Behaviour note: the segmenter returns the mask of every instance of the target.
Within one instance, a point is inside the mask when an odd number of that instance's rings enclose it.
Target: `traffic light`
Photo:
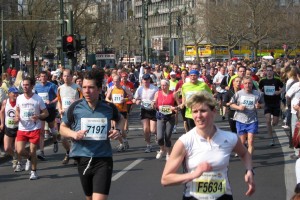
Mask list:
[[[81,49],[85,49],[86,47],[87,42],[86,40],[86,36],[77,35],[75,36],[76,42],[76,51],[80,51]]]
[[[76,52],[76,41],[74,35],[69,35],[67,36],[63,36],[63,52],[66,52],[67,57],[70,59],[74,57],[74,53]]]
[[[143,8],[144,10],[144,19],[147,20],[148,20],[148,3],[146,3]]]
[[[6,54],[2,54],[2,65],[5,65],[7,61],[7,55]]]

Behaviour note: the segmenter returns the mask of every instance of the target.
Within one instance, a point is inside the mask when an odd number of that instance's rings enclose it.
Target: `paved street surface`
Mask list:
[[[141,126],[137,109],[131,114],[129,139],[130,149],[126,152],[118,153],[114,151],[114,169],[109,200],[129,199],[140,200],[173,200],[182,198],[183,185],[168,187],[162,187],[160,183],[161,174],[165,164],[165,160],[156,160],[155,158],[158,147],[153,141],[155,151],[151,153],[144,153],[145,144],[143,140]],[[260,110],[259,133],[255,140],[255,149],[253,159],[255,170],[256,193],[250,198],[243,196],[247,188],[244,179],[245,168],[239,160],[232,155],[229,171],[229,178],[233,191],[235,200],[251,199],[258,200],[281,200],[290,199],[296,182],[294,168],[296,162],[288,157],[293,151],[289,148],[287,136],[279,124],[276,128],[277,142],[275,147],[269,147],[264,120]],[[56,155],[52,151],[52,145],[46,147],[45,152],[48,161],[38,161],[38,174],[41,179],[34,181],[30,181],[28,172],[13,173],[10,161],[0,161],[0,200],[22,200],[26,199],[57,200],[79,200],[84,198],[76,168],[71,160],[69,164],[65,166],[60,163],[64,156],[61,144],[59,151]],[[218,116],[215,123],[221,128],[228,130],[228,124],[226,120],[224,121]],[[182,123],[179,123],[178,133],[172,136],[174,141],[183,133]],[[114,148],[117,144],[114,140],[112,144]]]

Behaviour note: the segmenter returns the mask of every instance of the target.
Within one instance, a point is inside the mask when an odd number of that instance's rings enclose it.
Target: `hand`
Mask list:
[[[52,103],[48,100],[45,100],[45,104],[49,105],[50,104]]]
[[[81,140],[86,136],[87,130],[80,130],[76,132],[75,133],[73,137],[75,140]]]
[[[282,93],[279,91],[275,91],[274,95],[275,94],[276,95],[280,95]]]
[[[139,105],[141,101],[142,100],[136,99],[135,103],[137,104],[135,105]]]
[[[256,103],[255,106],[256,109],[260,109],[261,107],[259,103]]]
[[[35,123],[38,119],[39,121],[39,115],[34,115],[31,117],[31,121],[32,119]]]
[[[240,111],[244,111],[246,107],[245,105],[240,105],[239,108]]]
[[[14,117],[14,122],[17,123],[20,121],[20,116],[15,115],[17,116]]]
[[[203,162],[199,164],[196,168],[194,172],[193,171],[194,178],[196,178],[200,177],[203,173],[203,172],[207,172],[212,170],[212,166],[207,162]]]
[[[60,111],[59,109],[59,114],[62,116],[64,114],[64,110],[62,108]]]
[[[119,130],[113,129],[109,131],[109,135],[107,136],[111,139],[114,139],[115,140],[119,138],[120,136],[121,138],[121,134]]]
[[[245,175],[245,181],[248,185],[248,189],[246,193],[244,194],[247,196],[251,196],[255,191],[255,186],[253,174],[249,169]]]

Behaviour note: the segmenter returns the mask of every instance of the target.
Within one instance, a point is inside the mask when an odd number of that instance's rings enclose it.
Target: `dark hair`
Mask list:
[[[96,84],[97,87],[100,88],[102,87],[102,85],[104,77],[104,71],[101,69],[94,69],[96,68],[93,69],[89,71],[84,75],[84,79],[89,80],[94,80]]]
[[[41,70],[40,75],[46,75],[48,78],[48,73],[46,71],[42,71]]]
[[[28,76],[24,78],[23,81],[24,83],[25,80],[29,81],[30,85],[33,86],[34,86],[36,82],[34,78]]]
[[[184,69],[182,70],[181,71],[181,72],[185,71],[187,74],[188,76],[189,74],[188,70]]]

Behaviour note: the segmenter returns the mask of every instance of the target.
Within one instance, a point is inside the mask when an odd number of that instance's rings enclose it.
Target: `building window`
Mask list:
[[[280,0],[279,4],[281,5],[279,6],[285,6],[286,4],[286,0]]]

